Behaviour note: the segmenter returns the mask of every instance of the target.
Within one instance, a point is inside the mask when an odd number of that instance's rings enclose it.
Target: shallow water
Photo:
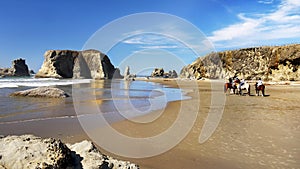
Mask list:
[[[96,112],[82,111],[76,112],[74,108],[74,104],[81,107],[97,104],[99,109],[98,113],[105,113],[110,120],[119,120],[130,113],[129,117],[142,115],[158,109],[163,109],[169,101],[181,100],[186,98],[180,89],[171,88],[158,84],[150,82],[138,81],[110,80],[98,80],[82,79],[78,80],[68,79],[63,80],[53,79],[17,78],[4,78],[0,80],[0,124],[11,123],[17,123],[27,121],[34,121],[59,118],[67,118],[88,115]],[[72,97],[62,99],[40,98],[16,97],[11,97],[8,95],[14,92],[31,88],[38,86],[52,86],[57,87],[69,93]]]

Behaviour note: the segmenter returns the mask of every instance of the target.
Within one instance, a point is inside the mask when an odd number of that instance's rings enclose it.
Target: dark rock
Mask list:
[[[29,73],[31,74],[35,74],[34,70],[30,70]]]
[[[25,62],[25,60],[20,58],[20,59],[13,60],[12,63],[12,67],[10,68],[4,68],[0,69],[0,76],[30,76],[29,72],[28,67]]]
[[[28,67],[26,64],[24,59],[17,59],[12,62],[13,76],[30,76],[29,72]]]
[[[177,78],[178,76],[177,72],[174,70],[170,71],[169,72],[169,78]]]
[[[162,68],[155,68],[151,74],[151,77],[163,77],[164,75],[164,69]]]

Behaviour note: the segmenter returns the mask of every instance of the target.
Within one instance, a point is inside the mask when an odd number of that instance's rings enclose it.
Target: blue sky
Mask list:
[[[189,0],[185,1],[177,0],[166,0],[162,1],[154,0],[150,1],[142,0],[128,0],[124,1],[118,0],[88,0],[84,1],[34,0],[2,0],[0,3],[0,67],[10,67],[11,60],[18,58],[25,58],[30,68],[37,71],[42,64],[44,51],[51,49],[66,49],[81,50],[91,36],[99,29],[118,18],[136,13],[147,12],[157,12],[170,14],[184,19],[197,27],[210,42],[216,51],[246,47],[265,45],[278,45],[294,43],[300,43],[300,0],[294,0]],[[116,57],[124,52],[127,55],[134,55],[137,49],[141,49],[141,45],[146,45],[147,49],[151,48],[156,50],[154,53],[167,48],[170,50],[163,52],[168,53],[174,45],[170,44],[154,44],[150,47],[147,40],[137,42],[141,37],[136,36],[132,39],[123,40],[123,45],[116,46],[113,51],[108,52],[109,56],[114,64],[118,66],[121,60]],[[188,54],[182,54],[182,59],[189,63],[191,59],[186,59]],[[126,45],[137,45],[134,47],[126,47]],[[138,53],[141,55],[145,50]],[[153,36],[147,39],[153,39]]]

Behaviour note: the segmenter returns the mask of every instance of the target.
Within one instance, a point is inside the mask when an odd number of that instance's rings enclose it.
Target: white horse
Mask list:
[[[240,83],[239,86],[237,88],[239,94],[242,95],[243,95],[243,92],[241,91],[246,90],[248,95],[250,96],[250,84],[246,82],[243,82],[245,83],[240,86]]]

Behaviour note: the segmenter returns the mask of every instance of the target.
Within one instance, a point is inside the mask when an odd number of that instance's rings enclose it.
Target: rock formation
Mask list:
[[[163,77],[164,75],[164,69],[162,68],[155,68],[151,74],[151,77]]]
[[[177,72],[174,70],[171,71],[171,69],[168,73],[168,77],[171,78],[177,78],[178,76]]]
[[[0,69],[0,75],[3,76],[30,76],[29,72],[28,67],[25,62],[25,60],[20,58],[20,59],[13,60],[12,63],[12,67],[10,68],[4,68]]]
[[[130,67],[128,66],[126,66],[124,73],[124,78],[125,78],[130,75]]]
[[[255,78],[260,77],[264,80],[276,81],[289,80],[300,80],[300,44],[294,44],[292,45],[281,46],[267,47],[258,47],[235,50],[213,53],[206,55],[205,57],[199,58],[191,64],[184,67],[181,71],[180,76],[186,78],[192,78],[199,79],[203,77],[210,78],[226,78],[236,76],[246,79],[250,80]]]
[[[130,74],[130,68],[128,65],[125,69],[124,74],[124,80],[130,80],[134,81],[136,77],[136,75],[132,74]]]
[[[34,70],[30,70],[29,73],[31,74],[35,74]]]
[[[62,98],[69,97],[69,94],[68,94],[62,90],[57,88],[49,87],[37,87],[39,88],[35,88],[22,91],[18,91],[11,94],[10,96],[15,96],[32,97],[39,97],[56,98]]]
[[[41,68],[35,76],[38,77],[66,78],[76,78],[74,79],[82,78],[105,79],[110,79],[114,77],[120,78],[119,71],[116,71],[116,69],[109,60],[108,56],[96,50],[75,51],[69,50],[50,50],[45,52],[44,56],[45,60]]]
[[[112,158],[104,155],[94,146],[92,142],[87,141],[83,141],[72,145],[70,144],[67,145],[60,141],[52,138],[45,139],[31,135],[23,135],[21,136],[9,136],[0,138],[0,168],[26,168],[30,169],[41,168],[95,168],[110,169],[123,168],[138,169],[138,166],[129,162],[121,161]]]

